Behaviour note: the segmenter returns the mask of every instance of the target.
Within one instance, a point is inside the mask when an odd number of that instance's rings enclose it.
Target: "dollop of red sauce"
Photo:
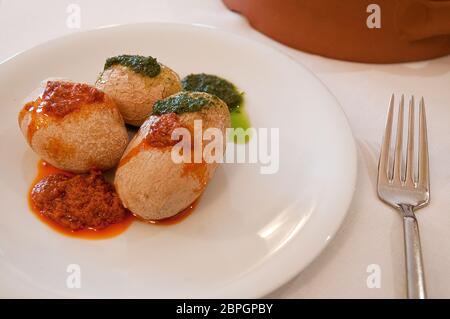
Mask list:
[[[84,83],[77,83],[58,81],[48,81],[40,102],[38,106],[38,110],[46,114],[58,117],[62,117],[78,109],[82,105],[87,104],[102,103],[105,97],[104,93],[96,88]]]
[[[31,142],[32,137],[37,130],[48,124],[44,117],[37,117],[36,114],[41,114],[46,116],[50,116],[54,118],[63,118],[64,116],[77,110],[83,105],[87,105],[97,103],[103,103],[105,99],[105,94],[101,91],[87,84],[59,81],[48,81],[42,95],[35,100],[25,104],[19,114],[19,125],[21,125],[23,118],[27,113],[31,113],[31,120],[28,126],[28,141]]]
[[[132,214],[123,207],[112,186],[98,172],[82,175],[78,175],[60,170],[41,160],[38,164],[38,174],[29,192],[29,203],[32,210],[39,219],[58,232],[68,236],[86,239],[107,239],[118,235],[126,230],[134,219]]]
[[[38,173],[30,189],[28,196],[29,205],[33,213],[43,222],[51,228],[61,234],[72,237],[95,240],[111,238],[121,234],[127,229],[134,220],[142,220],[128,212],[126,216],[116,223],[110,224],[102,228],[93,228],[73,229],[65,226],[58,222],[58,218],[54,218],[56,215],[51,216],[44,213],[42,205],[50,205],[50,207],[58,207],[64,211],[69,209],[64,207],[65,196],[55,188],[55,193],[50,195],[60,202],[58,203],[48,203],[36,204],[36,193],[38,188],[42,188],[46,182],[52,184],[51,180],[56,179],[52,182],[59,180],[66,182],[78,175],[58,169],[44,161],[40,160],[38,163]],[[157,220],[147,220],[144,222],[155,225],[166,226],[176,224],[182,221],[190,215],[196,207],[198,199],[190,206],[173,216],[165,219]],[[63,223],[71,220],[63,218]],[[80,199],[75,199],[75,202],[80,202]],[[116,201],[114,205],[119,205]],[[64,216],[63,212],[60,216]]]
[[[105,228],[112,224],[118,223],[127,217],[129,213],[123,206],[112,185],[106,181],[99,171],[93,171],[88,174],[69,176],[62,174],[51,174],[36,184],[32,191],[31,197],[35,206],[39,209],[41,213],[60,225],[73,231],[91,228],[96,230]]]
[[[168,113],[160,116],[155,121],[151,123],[150,127],[146,136],[144,139],[145,143],[149,146],[162,148],[163,147],[173,146],[180,141],[172,139],[172,134],[175,129],[184,127],[176,113]]]
[[[146,135],[139,144],[129,151],[121,160],[118,167],[125,165],[127,163],[142,150],[150,148],[164,149],[173,146],[178,143],[181,139],[172,139],[172,134],[175,129],[180,128],[187,128],[181,123],[180,119],[176,113],[168,113],[162,115],[158,117],[151,123]]]

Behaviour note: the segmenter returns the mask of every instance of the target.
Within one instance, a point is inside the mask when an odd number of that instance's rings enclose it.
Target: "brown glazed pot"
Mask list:
[[[252,26],[263,33],[285,44],[298,49],[332,58],[353,61],[375,63],[387,63],[411,61],[428,59],[450,54],[450,1],[446,0],[223,0],[227,7],[246,16]],[[378,5],[380,27],[369,28],[366,21],[374,19],[371,3]]]

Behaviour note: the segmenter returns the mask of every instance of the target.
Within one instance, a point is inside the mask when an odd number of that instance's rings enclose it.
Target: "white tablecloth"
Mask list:
[[[312,70],[329,88],[339,100],[350,122],[359,149],[359,169],[356,192],[349,213],[336,237],[319,257],[305,270],[294,279],[268,296],[278,298],[403,298],[405,294],[402,223],[400,216],[377,199],[375,186],[378,151],[383,130],[388,100],[393,92],[425,96],[428,107],[428,113],[432,191],[431,205],[417,213],[420,226],[429,297],[450,299],[450,56],[425,62],[390,65],[370,65],[335,61],[293,50],[270,39],[252,29],[244,18],[227,10],[220,0],[123,0],[119,1],[93,0],[51,1],[0,0],[0,60],[56,37],[105,25],[157,21],[192,23],[212,25],[265,43],[278,48]],[[381,272],[381,287],[369,289],[366,282],[368,276],[367,267],[373,264],[379,265]],[[72,2],[80,8],[80,29],[69,28],[66,22],[68,7]]]

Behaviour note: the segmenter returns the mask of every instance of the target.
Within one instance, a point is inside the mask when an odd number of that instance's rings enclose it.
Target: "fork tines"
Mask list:
[[[429,185],[429,173],[427,133],[426,125],[425,104],[422,96],[419,105],[419,110],[418,167],[414,168],[414,137],[415,107],[414,96],[411,97],[409,104],[407,146],[406,163],[403,163],[403,151],[404,109],[404,95],[402,95],[399,104],[396,137],[393,163],[389,162],[394,114],[394,103],[395,99],[393,94],[390,101],[387,122],[381,150],[379,166],[379,174],[378,178],[380,182],[386,182],[419,188],[428,189]],[[403,175],[402,168],[402,163],[406,166]],[[418,176],[417,181],[415,178],[416,171]]]

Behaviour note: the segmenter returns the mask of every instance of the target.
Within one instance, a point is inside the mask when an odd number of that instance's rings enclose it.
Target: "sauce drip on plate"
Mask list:
[[[189,206],[180,212],[175,215],[174,216],[159,220],[143,220],[138,217],[135,217],[138,219],[146,223],[161,226],[168,226],[172,225],[177,224],[189,217],[195,209],[198,203],[199,199],[198,197],[190,206]]]

